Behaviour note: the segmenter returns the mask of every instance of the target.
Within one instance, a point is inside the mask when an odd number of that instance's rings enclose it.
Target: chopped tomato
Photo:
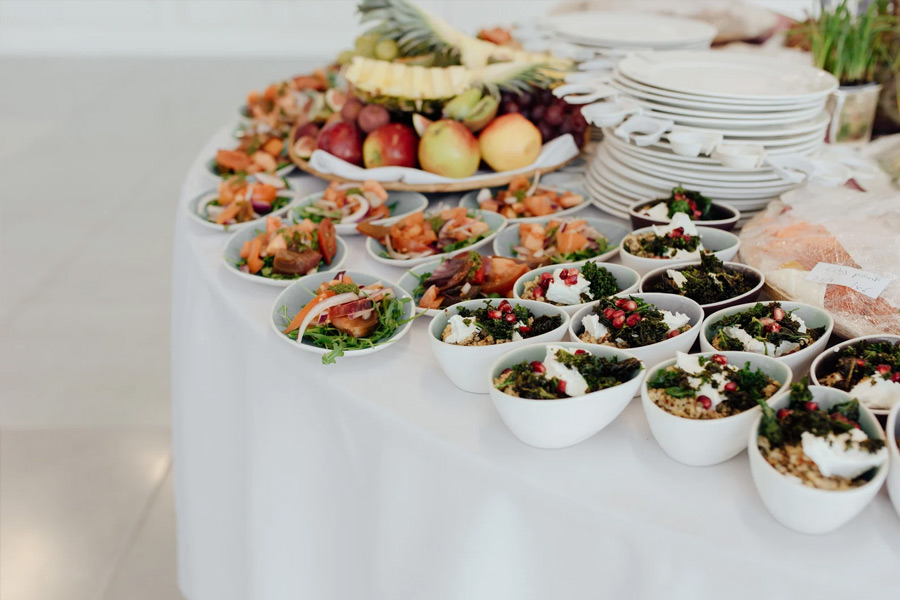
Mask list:
[[[222,225],[235,218],[241,209],[240,203],[231,203],[222,210],[216,218],[216,223]]]
[[[265,152],[273,156],[278,156],[283,150],[283,141],[277,138],[271,138],[263,144],[262,149]]]
[[[334,224],[330,219],[326,218],[319,223],[318,230],[318,239],[320,251],[326,264],[330,265],[333,258],[337,251],[337,244]]]
[[[250,166],[251,162],[249,157],[246,153],[239,150],[226,150],[222,149],[217,151],[216,158],[216,162],[219,167],[237,172],[244,171]]]
[[[483,284],[485,280],[485,268],[483,262],[473,274],[472,281],[477,284]]]
[[[263,261],[260,257],[260,253],[262,249],[262,241],[258,235],[251,243],[247,260],[248,269],[251,274],[255,274],[261,270],[264,265]]]
[[[425,292],[419,302],[419,307],[429,309],[435,309],[439,308],[443,300],[443,299],[438,296],[439,290],[438,286],[432,284]]]

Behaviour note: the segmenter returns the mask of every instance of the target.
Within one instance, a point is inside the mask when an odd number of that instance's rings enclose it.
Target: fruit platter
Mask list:
[[[553,96],[552,90],[574,66],[569,60],[522,50],[509,36],[497,31],[485,31],[478,37],[470,37],[406,0],[364,0],[358,5],[363,23],[372,27],[355,40],[354,49],[341,52],[335,63],[311,76],[296,77],[263,92],[274,100],[261,109],[258,92],[247,98],[251,123],[244,128],[243,148],[253,143],[244,139],[253,134],[274,137],[270,149],[283,139],[286,156],[297,168],[331,182],[378,181],[385,189],[424,192],[465,191],[508,184],[515,176],[531,177],[557,170],[578,156],[587,139],[588,125],[579,108]],[[273,104],[279,117],[271,117]],[[256,157],[269,165],[268,157]],[[244,165],[247,156],[235,161]],[[283,102],[288,110],[276,108]]]

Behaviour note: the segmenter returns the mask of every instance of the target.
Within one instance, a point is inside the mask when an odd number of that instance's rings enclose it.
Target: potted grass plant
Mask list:
[[[864,144],[870,140],[875,113],[881,88],[876,76],[879,67],[887,61],[893,61],[894,57],[889,55],[890,39],[895,33],[897,19],[890,13],[888,0],[872,0],[864,12],[857,14],[855,10],[857,2],[844,1],[830,9],[823,8],[820,16],[807,24],[806,34],[815,65],[835,75],[841,83],[840,87],[828,101],[832,118],[827,137],[830,143]]]

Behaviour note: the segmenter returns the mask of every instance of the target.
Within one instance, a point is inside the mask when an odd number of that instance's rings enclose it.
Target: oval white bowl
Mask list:
[[[603,262],[609,260],[619,252],[622,240],[629,232],[627,227],[615,221],[590,217],[583,218],[592,227],[603,234],[607,238],[612,249],[608,251],[590,259],[591,260]],[[494,255],[512,258],[517,258],[512,249],[519,241],[518,225],[508,227],[495,238],[493,244]],[[530,222],[545,224],[552,218],[532,219]]]
[[[646,365],[654,365],[676,356],[676,352],[689,352],[700,331],[703,318],[703,310],[696,302],[688,298],[671,294],[653,293],[633,293],[621,292],[614,297],[630,297],[639,298],[661,310],[666,310],[673,313],[680,312],[690,317],[691,329],[677,336],[646,346],[623,349],[638,358]],[[569,326],[570,339],[583,343],[578,336],[585,331],[581,320],[593,312],[594,304],[583,307],[573,314]],[[599,345],[593,344],[587,344],[592,347]]]
[[[504,228],[507,220],[501,215],[484,211],[477,212],[490,228],[488,234],[482,239],[466,247],[450,252],[429,255],[420,258],[406,259],[393,259],[386,256],[386,249],[379,241],[369,237],[366,241],[366,251],[375,260],[386,265],[398,267],[410,267],[430,262],[438,258],[443,258],[480,248],[491,242]],[[384,224],[394,223],[399,217],[391,217]]]
[[[335,272],[321,272],[305,276],[298,280],[290,282],[292,284],[281,292],[274,302],[269,319],[270,326],[280,339],[295,349],[320,355],[328,353],[330,349],[318,347],[306,342],[300,343],[290,338],[282,332],[293,316],[315,296],[314,292],[320,284],[333,278]],[[408,321],[397,329],[391,337],[374,347],[354,350],[345,350],[345,357],[360,356],[380,351],[390,347],[411,329],[412,321]],[[347,271],[348,275],[359,285],[369,285],[380,281],[386,286],[394,289],[397,298],[411,298],[394,283],[382,278],[359,272]],[[403,307],[404,320],[414,316],[413,302],[408,302]],[[287,319],[286,321],[281,307],[286,307]]]
[[[740,247],[740,239],[732,233],[719,229],[704,227],[696,227],[704,248],[711,251],[723,262],[730,261],[737,253]],[[698,258],[674,259],[666,259],[639,257],[629,253],[623,244],[620,253],[620,259],[623,264],[635,270],[642,275],[646,274],[664,265],[668,266],[696,262]],[[652,227],[645,227],[631,232],[636,235],[652,232]]]
[[[887,487],[893,505],[899,517],[900,515],[900,451],[897,440],[900,439],[900,403],[897,403],[890,412],[888,417],[886,430],[887,434],[887,438],[886,442],[889,448],[890,462],[889,472],[887,480]]]
[[[900,343],[900,335],[882,334],[874,334],[876,335],[863,336],[851,339],[838,344],[822,352],[814,358],[809,368],[811,385],[821,385],[819,378],[823,378],[829,374],[826,372],[826,364],[831,358],[836,356],[843,348],[856,344],[863,340],[870,341],[888,341],[896,345]],[[885,418],[891,410],[888,409],[870,409],[875,415]]]
[[[657,372],[675,363],[675,357],[664,361],[648,369],[647,374],[641,387],[642,405],[652,433],[663,450],[676,461],[691,466],[709,466],[731,459],[746,448],[746,438],[755,418],[761,412],[758,406],[735,415],[718,419],[701,420],[679,417],[658,406],[648,395],[647,380],[654,377]],[[753,369],[759,368],[771,378],[782,383],[778,391],[770,398],[769,402],[788,391],[792,376],[790,367],[767,356],[743,352],[704,352],[695,354],[706,356],[723,353],[731,363],[741,367],[748,361]]]
[[[761,413],[757,410],[748,435],[747,445],[752,478],[764,505],[771,515],[784,526],[799,532],[809,534],[821,534],[833,531],[860,513],[876,495],[887,477],[888,464],[881,465],[872,480],[863,485],[849,490],[823,490],[804,485],[795,479],[781,474],[765,460],[758,447],[758,441]],[[810,386],[814,401],[824,408],[850,400],[849,394],[837,389],[820,386]],[[869,436],[884,439],[884,434],[874,415],[865,406],[860,406],[860,426]],[[770,403],[775,410],[788,406],[789,394],[784,394]]]
[[[515,349],[501,356],[493,365],[488,374],[488,381],[490,398],[505,424],[520,441],[534,447],[549,449],[563,448],[577,444],[594,435],[611,423],[625,408],[634,396],[642,380],[644,367],[630,380],[617,386],[575,397],[553,400],[537,400],[515,397],[504,393],[493,386],[494,379],[505,369],[523,361],[544,360],[548,343],[537,343]],[[621,360],[636,357],[625,350],[577,342],[554,343],[570,350],[582,349],[600,357],[617,357]]]
[[[381,225],[404,217],[427,208],[429,200],[423,194],[416,192],[390,191],[387,203],[398,202],[394,212],[390,217],[374,220],[369,223],[376,225]],[[296,216],[300,209],[322,198],[324,191],[320,191],[300,198],[291,208],[291,213]],[[338,235],[360,235],[357,229],[357,223],[335,223],[335,229]]]
[[[601,266],[605,268],[614,276],[619,290],[616,294],[629,294],[637,290],[640,279],[639,274],[632,269],[614,263],[602,263]],[[513,297],[519,300],[524,292],[524,287],[526,283],[538,277],[545,272],[552,272],[560,268],[581,268],[586,262],[603,262],[596,259],[588,259],[588,260],[571,263],[562,263],[541,267],[528,272],[521,276],[513,286]],[[587,305],[593,305],[597,300],[586,303],[559,306],[571,316]]]
[[[334,273],[340,269],[347,257],[347,248],[345,243],[340,237],[336,235],[337,251],[332,260],[332,264],[321,268],[317,272],[293,279],[273,279],[241,271],[236,265],[240,258],[240,251],[245,241],[252,240],[258,233],[256,228],[243,228],[230,237],[223,250],[223,259],[228,271],[246,280],[265,285],[284,288],[303,278],[319,273]]]
[[[484,306],[485,300],[470,300],[453,305],[443,310],[432,319],[429,328],[429,342],[433,353],[439,365],[454,385],[465,391],[484,394],[489,392],[491,386],[488,377],[494,362],[502,355],[518,347],[530,345],[541,342],[560,342],[567,332],[569,317],[567,313],[559,307],[540,302],[524,300],[510,300],[511,305],[523,305],[536,316],[549,315],[559,315],[562,320],[561,325],[552,331],[528,339],[487,346],[461,346],[443,342],[441,336],[450,316],[457,314],[460,307],[472,309]],[[489,299],[490,306],[498,306],[503,299]]]
[[[705,314],[711,314],[720,309],[756,300],[760,294],[765,282],[764,274],[760,271],[741,263],[723,261],[724,265],[729,268],[740,270],[753,275],[759,282],[749,291],[729,299],[714,303],[700,305],[704,310]],[[642,276],[639,291],[643,293],[654,292],[649,289],[651,283],[663,274],[669,269],[680,270],[690,265],[700,265],[699,261],[674,265],[668,265],[651,270]]]
[[[549,215],[534,217],[508,218],[508,223],[513,224],[523,222],[538,222],[550,218],[568,217],[590,206],[590,200],[582,194],[584,199],[581,203],[573,207],[556,212]],[[458,205],[466,208],[470,210],[479,210],[480,206],[476,198],[481,190],[472,190],[463,195],[460,199]],[[559,194],[569,191],[580,193],[575,190],[570,190],[564,187],[539,184],[539,187],[551,190]],[[500,190],[507,189],[508,185],[488,188],[493,194]]]
[[[787,356],[773,357],[789,366],[795,379],[799,379],[807,373],[814,358],[826,348],[832,332],[834,323],[833,318],[826,311],[810,305],[794,302],[779,302],[785,312],[795,312],[806,324],[808,328],[826,326],[825,333],[811,345]],[[757,303],[753,302],[722,309],[710,315],[705,319],[701,328],[700,341],[700,347],[702,352],[718,352],[711,344],[711,332],[712,326],[723,318],[752,308]],[[766,302],[762,304],[771,304],[771,302]]]
[[[211,189],[191,199],[186,206],[189,215],[196,223],[206,228],[223,232],[233,232],[254,225],[264,226],[267,216],[284,217],[298,201],[295,192],[292,188],[289,180],[285,179],[288,188],[279,191],[278,197],[289,197],[290,201],[283,207],[259,218],[244,222],[230,225],[220,225],[210,221],[200,214],[200,209],[208,202],[217,198],[219,194],[217,189]]]

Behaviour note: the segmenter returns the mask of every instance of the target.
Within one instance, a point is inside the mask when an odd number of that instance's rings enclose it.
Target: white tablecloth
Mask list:
[[[191,197],[215,185],[202,163],[229,139],[224,127],[197,158],[184,186],[176,227],[172,333],[173,409],[179,581],[187,600],[363,599],[496,600],[595,598],[776,598],[896,596],[900,587],[900,522],[883,490],[863,514],[833,534],[817,537],[796,534],[775,522],[763,508],[751,480],[745,453],[719,466],[692,469],[670,460],[654,441],[637,400],[606,430],[574,448],[544,452],[521,444],[504,426],[486,396],[461,392],[450,383],[432,358],[427,342],[427,317],[415,323],[408,337],[383,352],[323,367],[318,356],[295,350],[277,340],[266,319],[279,289],[251,283],[227,273],[221,254],[227,236],[190,222],[184,205]],[[350,237],[347,268],[369,271],[395,281],[403,273],[368,259],[359,237]],[[322,188],[323,183],[302,177],[303,186]]]

